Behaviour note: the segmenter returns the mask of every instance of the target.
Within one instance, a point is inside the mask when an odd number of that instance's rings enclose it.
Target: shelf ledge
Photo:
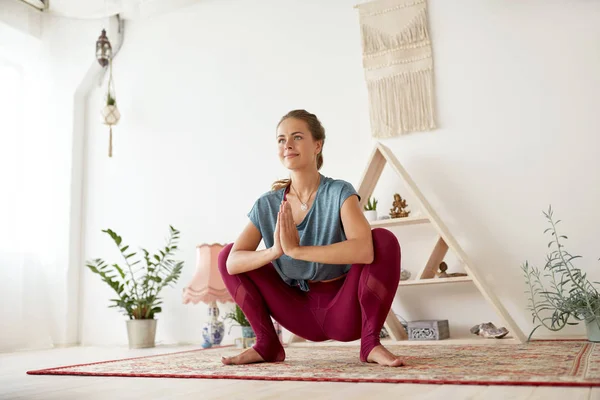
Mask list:
[[[372,221],[369,223],[373,227],[385,227],[407,225],[430,223],[429,218],[420,216],[418,217],[411,217],[395,218]]]
[[[441,284],[461,282],[473,282],[472,278],[468,276],[462,277],[439,278],[423,279],[419,279],[400,281],[399,286],[421,285],[436,284]]]

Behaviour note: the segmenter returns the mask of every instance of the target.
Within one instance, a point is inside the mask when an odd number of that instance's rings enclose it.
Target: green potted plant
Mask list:
[[[367,202],[364,206],[364,214],[366,218],[369,222],[372,222],[377,220],[377,205],[378,201],[375,198],[369,197]]]
[[[229,313],[225,316],[225,319],[229,319],[237,323],[242,329],[242,338],[252,338],[256,336],[253,330],[240,307],[236,303],[234,310]],[[229,328],[231,329],[234,325]]]
[[[119,121],[121,116],[116,103],[116,97],[109,89],[106,96],[106,103],[101,111],[102,121],[105,125],[117,125]]]
[[[109,91],[107,94],[107,101],[106,105],[109,106],[115,106],[116,104],[116,99],[114,98],[113,97]]]
[[[542,281],[541,271],[526,261],[522,267],[525,273],[526,283],[530,297],[528,309],[532,310],[533,322],[539,321],[539,325],[534,327],[528,338],[528,342],[537,328],[543,326],[552,331],[559,331],[567,325],[577,325],[581,321],[585,322],[588,341],[600,342],[600,295],[598,291],[581,270],[573,265],[572,261],[582,256],[571,255],[565,248],[563,243],[567,240],[567,236],[558,234],[557,226],[560,220],[554,222],[552,209],[550,205],[548,212],[543,212],[551,226],[543,232],[551,232],[552,239],[548,245],[550,249],[554,244],[554,249],[547,256],[546,264],[543,269],[547,272],[544,276],[549,280],[549,288],[545,287]],[[576,322],[570,322],[572,318]]]
[[[113,141],[112,126],[117,125],[121,117],[120,112],[116,104],[116,97],[111,91],[109,83],[109,89],[107,93],[106,104],[101,110],[102,123],[109,126],[109,149],[108,153],[109,157],[112,157],[113,149]]]
[[[112,238],[123,258],[124,267],[116,263],[110,264],[99,258],[88,261],[86,265],[93,273],[97,274],[117,293],[118,297],[110,300],[113,304],[108,307],[118,307],[129,319],[126,323],[130,348],[139,348],[154,347],[157,321],[154,316],[161,312],[162,299],[158,296],[162,289],[178,281],[183,267],[183,261],[177,261],[172,258],[176,250],[180,232],[171,226],[166,246],[155,254],[150,254],[147,250],[142,248],[144,264],[140,264],[141,260],[133,261],[137,253],[128,251],[129,246],[122,243],[122,238],[110,229],[102,230]]]

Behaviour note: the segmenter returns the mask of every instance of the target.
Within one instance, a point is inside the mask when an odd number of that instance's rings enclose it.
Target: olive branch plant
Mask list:
[[[549,280],[549,290],[544,286],[541,275],[542,271],[525,261],[521,268],[524,272],[529,295],[528,302],[528,309],[532,311],[533,323],[537,320],[539,324],[533,328],[527,340],[528,342],[539,327],[543,326],[552,331],[559,331],[567,325],[575,325],[584,320],[589,323],[596,323],[600,329],[600,295],[597,289],[587,278],[587,274],[573,265],[572,261],[582,256],[570,254],[565,248],[564,241],[568,240],[567,236],[559,234],[557,226],[562,220],[554,221],[552,207],[549,206],[548,211],[543,213],[551,226],[544,231],[544,234],[550,231],[552,239],[548,244],[548,249],[554,245],[554,249],[547,255],[543,270],[547,272],[542,276]],[[570,322],[571,317],[578,322]]]

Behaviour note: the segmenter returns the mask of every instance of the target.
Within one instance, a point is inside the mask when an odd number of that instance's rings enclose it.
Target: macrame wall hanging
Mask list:
[[[433,65],[432,51],[428,26],[427,7],[426,0],[376,0],[357,5],[361,32],[363,64],[367,85],[372,136],[378,138],[389,138],[410,132],[430,130],[436,128],[434,103]]]

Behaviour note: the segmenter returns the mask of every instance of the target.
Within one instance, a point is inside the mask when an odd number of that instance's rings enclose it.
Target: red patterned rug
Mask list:
[[[234,355],[241,351],[231,347],[221,347],[118,360],[29,371],[29,375],[70,375],[170,378],[254,379],[265,380],[322,381],[398,383],[509,385],[561,386],[600,386],[600,348],[594,343],[586,341],[535,341],[525,344],[487,345],[434,345],[388,346],[396,354],[404,356],[407,366],[396,368],[381,367],[373,364],[361,363],[358,358],[358,348],[353,346],[286,347],[286,362],[229,366],[221,365],[220,355]]]

